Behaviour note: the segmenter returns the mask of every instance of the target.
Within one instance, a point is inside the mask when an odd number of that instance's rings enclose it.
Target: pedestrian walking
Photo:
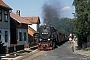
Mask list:
[[[69,37],[69,41],[71,45],[71,43],[72,39],[73,41],[73,37],[72,33],[70,33]]]
[[[69,35],[69,40],[71,47],[71,49],[74,53],[74,45],[76,40],[76,36],[72,36],[74,35],[71,33]]]
[[[73,39],[72,38],[71,47],[71,48],[74,53],[75,45],[74,47],[76,40],[77,42],[77,39],[75,35]]]

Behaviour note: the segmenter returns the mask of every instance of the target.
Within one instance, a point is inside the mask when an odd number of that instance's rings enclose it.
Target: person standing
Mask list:
[[[73,40],[73,36],[71,32],[69,35],[69,39],[70,45],[72,40]]]

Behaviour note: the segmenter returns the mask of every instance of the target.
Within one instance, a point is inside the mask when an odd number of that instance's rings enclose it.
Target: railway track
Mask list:
[[[44,51],[34,50],[34,51],[16,60],[32,60],[42,55],[48,51]]]
[[[9,54],[9,56],[4,56],[6,57],[1,58],[1,60],[22,60],[34,54],[40,52],[37,50],[37,46],[33,46],[35,47],[27,48],[24,50],[16,52]]]

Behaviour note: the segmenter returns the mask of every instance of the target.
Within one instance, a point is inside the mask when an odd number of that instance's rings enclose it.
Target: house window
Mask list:
[[[8,40],[8,31],[5,31],[5,42],[9,41]]]
[[[0,21],[2,21],[2,10],[0,8]]]
[[[22,41],[22,34],[23,33],[19,32],[19,41]]]
[[[8,11],[6,10],[4,11],[4,15],[5,19],[4,17],[6,23],[7,21],[8,23]]]
[[[26,32],[24,32],[24,41],[26,41]]]
[[[1,41],[1,30],[0,32],[0,43]]]

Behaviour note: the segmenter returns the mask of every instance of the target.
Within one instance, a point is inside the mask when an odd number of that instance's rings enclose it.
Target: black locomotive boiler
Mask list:
[[[58,30],[54,29],[54,27],[47,26],[45,25],[41,25],[43,26],[39,26],[41,27],[39,28],[37,33],[34,34],[34,39],[37,40],[38,44],[38,50],[51,50],[55,48],[57,44],[58,45],[59,44],[62,39],[61,40],[62,36],[56,31]]]

